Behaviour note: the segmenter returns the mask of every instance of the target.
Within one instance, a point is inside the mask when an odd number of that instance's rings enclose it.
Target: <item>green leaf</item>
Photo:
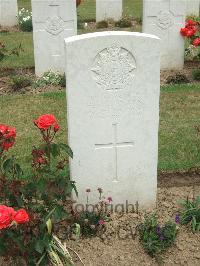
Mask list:
[[[56,209],[56,207],[54,207],[45,218],[45,223],[48,221],[55,211]]]
[[[55,157],[59,155],[60,155],[60,146],[54,143],[53,142],[50,146],[50,150],[52,155],[54,156],[52,157]]]
[[[78,192],[76,186],[75,181],[71,181],[72,188],[73,188],[76,195],[77,198],[78,196]]]
[[[38,240],[35,245],[35,249],[38,253],[42,254],[44,252],[45,246],[45,242],[42,240]]]
[[[17,176],[17,177],[21,177],[19,176],[23,175],[23,171],[19,164],[15,164],[15,168]]]
[[[47,227],[47,230],[49,234],[50,236],[52,232],[52,222],[50,218],[49,218],[46,223]]]
[[[72,149],[66,144],[62,143],[58,145],[61,147],[59,148],[65,151],[69,157],[73,158],[73,153]]]
[[[10,158],[6,160],[3,164],[3,168],[5,172],[10,172],[11,171],[13,166],[14,160],[13,158]]]

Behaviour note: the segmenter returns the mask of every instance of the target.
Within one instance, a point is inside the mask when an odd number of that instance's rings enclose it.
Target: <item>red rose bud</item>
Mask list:
[[[54,132],[56,133],[60,128],[61,127],[57,124],[55,125],[54,126]]]
[[[18,224],[23,224],[29,222],[30,219],[28,214],[27,213],[24,209],[19,209],[18,212],[17,210],[13,216],[13,221],[14,221]]]

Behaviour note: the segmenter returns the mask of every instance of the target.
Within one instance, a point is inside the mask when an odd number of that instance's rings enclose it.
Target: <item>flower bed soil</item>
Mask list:
[[[99,237],[83,239],[77,242],[70,240],[67,245],[75,250],[81,257],[85,265],[89,266],[108,265],[112,266],[117,265],[137,266],[138,265],[142,266],[153,265],[160,265],[157,261],[145,253],[137,235],[135,237],[135,229],[138,224],[144,220],[144,212],[138,214],[134,213],[113,215],[111,222],[106,224],[106,232]],[[174,245],[170,248],[167,251],[163,256],[163,265],[182,265],[195,266],[200,265],[200,233],[193,234],[190,227],[181,226],[178,235]],[[178,206],[177,201],[181,199],[186,199],[187,196],[192,197],[193,193],[193,186],[187,186],[185,182],[183,186],[175,187],[167,184],[168,187],[162,187],[158,188],[158,193],[157,212],[159,217],[159,221],[162,222],[166,221],[170,219],[174,220],[175,215],[177,212]],[[200,186],[195,186],[195,194],[200,196]],[[81,263],[77,261],[76,265],[81,265]],[[196,177],[200,179],[200,176]]]
[[[35,80],[36,78],[34,74],[34,68],[29,68],[25,69],[5,69],[0,71],[0,95],[22,94],[28,93],[33,94],[35,94],[47,92],[64,90],[66,88],[59,86],[54,86],[50,85],[43,87],[34,88],[30,86],[16,90],[13,90],[10,85],[10,76],[14,74],[21,75],[25,75],[31,79],[29,80]],[[170,76],[176,75],[177,73],[184,74],[192,84],[200,84],[200,82],[198,81],[194,81],[192,78],[192,70],[200,68],[200,62],[198,61],[187,61],[183,70],[177,71],[173,70],[167,71],[161,71],[161,85],[165,85],[167,81],[167,78]]]
[[[145,253],[141,244],[138,238],[136,227],[143,221],[145,212],[140,212],[138,213],[112,214],[110,223],[106,223],[106,231],[98,236],[97,237],[80,239],[79,241],[67,240],[69,239],[64,240],[68,246],[78,253],[83,261],[85,266],[98,266],[103,265],[107,266],[122,265],[132,266],[143,265],[159,265],[157,261]],[[159,222],[165,222],[170,219],[173,221],[178,210],[179,206],[178,201],[187,197],[192,198],[193,196],[193,190],[196,197],[200,194],[200,173],[198,169],[194,169],[189,172],[182,171],[172,172],[160,172],[158,179],[158,187],[157,206],[155,210],[157,213],[159,218]],[[175,243],[163,256],[163,265],[182,265],[195,266],[200,265],[200,232],[193,234],[190,227],[183,226],[179,228],[179,232]],[[26,264],[21,260],[17,263],[0,260],[0,266],[21,266]],[[74,257],[75,263],[76,266],[82,265],[71,252]],[[147,210],[146,213],[150,213],[152,212]]]

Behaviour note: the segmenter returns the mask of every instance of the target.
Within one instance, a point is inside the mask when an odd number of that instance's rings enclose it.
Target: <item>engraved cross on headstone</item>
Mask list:
[[[134,143],[135,142],[118,142],[117,139],[117,124],[113,124],[113,142],[112,142],[105,144],[95,144],[95,146],[96,150],[101,149],[114,149],[114,159],[113,157],[114,165],[114,169],[113,182],[117,182],[119,181],[118,170],[118,148],[120,148],[133,147]]]

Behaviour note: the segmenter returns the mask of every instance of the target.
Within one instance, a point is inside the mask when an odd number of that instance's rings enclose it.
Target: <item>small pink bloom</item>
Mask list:
[[[105,223],[106,222],[102,219],[101,220],[100,219],[98,223],[100,224],[98,225],[104,225]]]
[[[113,201],[112,198],[113,197],[108,197],[107,199],[109,203]]]

